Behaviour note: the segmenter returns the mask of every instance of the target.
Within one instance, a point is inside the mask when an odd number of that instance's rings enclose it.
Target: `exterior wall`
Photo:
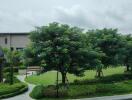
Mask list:
[[[0,35],[0,45],[1,47],[10,48],[10,36],[8,35]],[[5,39],[6,37],[8,41],[7,40],[7,44],[5,44]]]
[[[10,48],[8,49],[13,48],[15,50],[16,49],[20,49],[24,48],[28,45],[30,41],[28,37],[28,34],[18,34],[20,33],[14,34],[16,33],[12,34],[1,34],[0,32],[0,46],[6,48]],[[7,45],[5,42],[5,38],[7,38]]]

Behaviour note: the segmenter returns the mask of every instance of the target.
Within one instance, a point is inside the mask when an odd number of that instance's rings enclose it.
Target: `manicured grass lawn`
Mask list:
[[[55,84],[56,80],[56,71],[51,71],[47,72],[43,74],[37,76],[37,75],[30,76],[25,79],[27,82],[38,85],[38,84],[49,85]],[[81,77],[78,77],[72,74],[67,74],[67,75],[69,82],[72,82],[77,79],[80,80],[90,79],[94,79],[96,74],[96,71],[92,70],[89,70],[85,72],[85,76]],[[118,67],[116,68],[108,68],[103,70],[104,76],[107,76],[115,74],[122,74],[124,71],[124,67]],[[59,78],[61,81],[61,75],[59,72]]]
[[[37,75],[30,76],[25,80],[27,81],[34,84],[37,84],[37,85],[30,94],[30,96],[36,99],[40,98],[40,100],[59,100],[77,98],[83,98],[101,96],[115,95],[122,94],[127,94],[132,93],[132,78],[130,73],[129,76],[126,74],[124,74],[124,67],[117,67],[115,68],[108,68],[103,70],[104,73],[104,77],[102,78],[95,78],[95,76],[96,72],[92,70],[89,70],[85,72],[85,76],[83,77],[78,77],[71,74],[69,74],[67,75],[70,82],[72,82],[68,85],[68,89],[65,89],[62,85],[62,88],[60,84],[59,90],[60,95],[60,99],[55,99],[56,95],[56,89],[55,85],[53,87],[52,84],[55,84],[56,79],[56,72],[54,71],[47,72],[41,75],[37,76]],[[38,85],[38,84],[42,84],[44,85]],[[47,85],[51,85],[52,86],[47,86]],[[61,74],[59,77],[61,78]],[[42,94],[41,95],[41,96],[38,95]],[[75,80],[77,81],[74,81]]]

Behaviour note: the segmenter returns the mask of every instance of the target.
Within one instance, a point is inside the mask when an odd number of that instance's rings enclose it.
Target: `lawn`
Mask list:
[[[55,84],[56,80],[56,71],[50,71],[43,74],[39,75],[33,75],[26,78],[25,80],[30,83],[38,85],[40,84],[47,85],[51,85]],[[85,76],[81,77],[78,77],[72,74],[67,74],[67,75],[69,82],[72,82],[77,79],[78,80],[92,79],[96,78],[95,77],[96,72],[93,70],[89,70],[85,72]],[[122,67],[119,67],[115,68],[108,68],[103,70],[104,76],[107,76],[117,74],[122,74],[124,72],[124,68]],[[61,80],[61,75],[59,72],[59,80]]]
[[[96,71],[92,70],[88,70],[85,72],[85,76],[81,77],[74,76],[73,74],[67,74],[67,76],[69,80],[71,83],[69,84],[67,89],[60,85],[59,90],[59,92],[60,100],[67,98],[67,99],[76,98],[94,97],[99,96],[103,96],[121,94],[127,94],[132,93],[132,78],[130,74],[130,76],[126,76],[126,74],[124,74],[124,67],[117,67],[115,68],[111,68],[103,69],[104,75],[104,77],[102,78],[95,78]],[[30,76],[27,78],[25,80],[33,84],[35,84],[37,85],[30,94],[30,95],[32,98],[45,100],[45,99],[50,100],[56,100],[54,99],[56,96],[56,86],[54,85],[56,80],[56,71],[52,71],[42,74],[37,76],[37,75]],[[60,80],[61,78],[61,74],[59,74]],[[75,80],[77,81],[74,81]],[[41,84],[43,85],[40,85]],[[50,86],[47,86],[48,85]]]

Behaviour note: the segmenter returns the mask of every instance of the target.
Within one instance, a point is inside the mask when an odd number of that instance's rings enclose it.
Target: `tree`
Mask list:
[[[0,48],[0,82],[4,81],[3,80],[3,71],[2,73],[3,68],[4,56],[3,50]]]
[[[22,56],[23,60],[23,64],[26,66],[31,66],[34,65],[32,66],[36,65],[36,66],[40,64],[40,59],[38,53],[39,52],[36,52],[32,46],[33,45],[29,45],[28,47],[24,49]]]
[[[132,71],[132,54],[131,56],[132,52],[132,36],[131,35],[127,35],[125,36],[124,36],[126,40],[124,44],[124,51],[122,53],[124,60],[125,61],[123,61],[126,67],[127,71]]]
[[[89,38],[88,42],[92,43],[93,44],[93,48],[99,48],[105,55],[104,57],[103,55],[102,62],[105,66],[114,66],[120,64],[119,61],[119,51],[120,53],[123,48],[124,42],[122,39],[122,36],[121,35],[117,33],[117,29],[105,29],[107,28],[100,30],[92,30],[87,32]]]
[[[51,70],[56,70],[60,72],[61,72],[62,78],[62,83],[65,84],[66,80],[66,76],[68,72],[77,75],[83,75],[83,72],[90,67],[95,66],[98,64],[99,63],[97,63],[100,57],[98,53],[91,48],[85,47],[85,45],[82,41],[82,31],[80,28],[74,27],[69,27],[68,25],[55,23],[52,23],[47,26],[37,27],[36,30],[31,32],[30,37],[34,51],[39,53],[41,60],[44,60],[45,64],[44,69],[48,71]]]
[[[21,58],[21,54],[20,51],[11,51],[8,49],[4,49],[5,56],[6,62],[9,68],[10,68],[10,70],[9,74],[10,72],[9,76],[6,77],[10,77],[9,80],[9,81],[11,85],[15,82],[13,80],[14,78],[14,67],[17,67],[21,65],[22,64],[21,60],[20,56]]]

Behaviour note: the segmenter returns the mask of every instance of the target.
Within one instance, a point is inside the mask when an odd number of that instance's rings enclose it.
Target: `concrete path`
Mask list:
[[[28,91],[24,93],[17,96],[6,99],[3,100],[32,100],[34,99],[30,98],[29,93],[31,92],[35,85],[30,84],[24,81],[25,77],[25,75],[18,75],[17,78],[21,81],[28,84]]]
[[[132,100],[132,94],[127,94],[125,95],[121,95],[109,96],[97,97],[91,98],[77,99],[75,100]]]

